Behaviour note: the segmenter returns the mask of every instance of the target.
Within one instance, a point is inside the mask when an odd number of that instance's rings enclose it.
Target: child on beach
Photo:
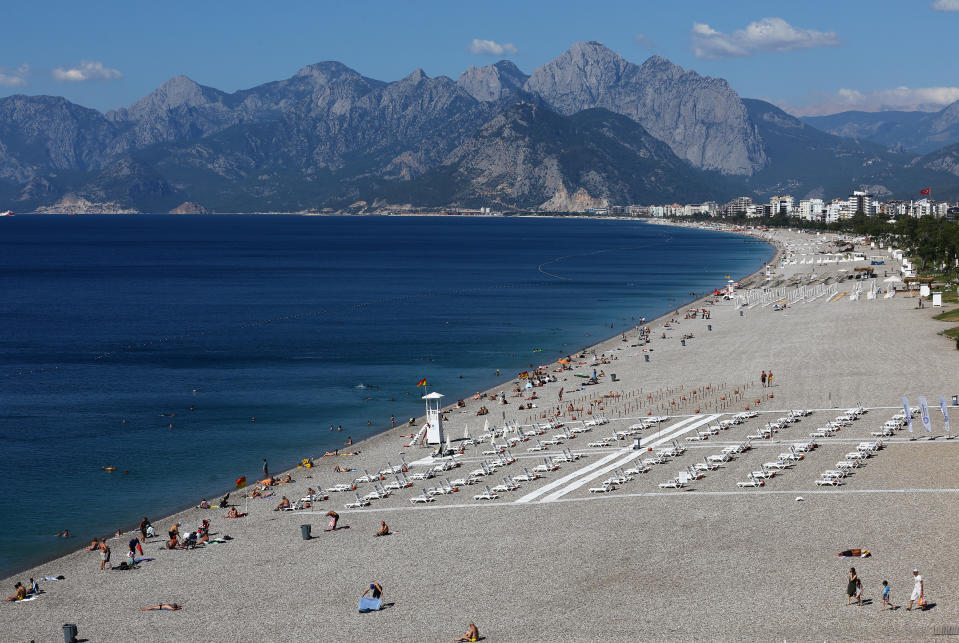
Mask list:
[[[882,610],[885,610],[889,605],[891,608],[890,597],[890,588],[887,581],[883,579],[882,584]]]

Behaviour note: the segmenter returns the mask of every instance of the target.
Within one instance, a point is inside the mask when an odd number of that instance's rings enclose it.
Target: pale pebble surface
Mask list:
[[[482,485],[463,488],[427,506],[412,506],[408,498],[432,481],[420,482],[360,512],[342,508],[353,495],[333,493],[311,513],[272,512],[282,493],[297,499],[316,481],[325,488],[360,475],[331,473],[333,464],[378,470],[405,454],[410,464],[427,453],[420,447],[405,449],[400,428],[357,445],[361,456],[320,459],[316,468],[293,470],[294,484],[277,487],[277,497],[249,501],[250,518],[223,520],[224,510],[194,510],[153,523],[161,534],[177,519],[187,528],[210,516],[215,534],[229,534],[234,540],[192,551],[161,551],[162,538],[146,543],[146,555],[157,558],[134,571],[100,571],[98,554],[80,551],[3,582],[10,594],[15,580],[63,573],[66,581],[41,583],[45,592],[37,601],[0,607],[0,631],[4,640],[60,641],[62,623],[77,623],[81,639],[108,641],[189,639],[207,641],[340,640],[451,641],[473,620],[487,641],[568,640],[930,640],[935,626],[959,625],[959,559],[953,542],[959,441],[929,440],[916,419],[916,442],[903,430],[838,489],[816,487],[815,479],[895,413],[901,396],[925,395],[935,408],[938,396],[959,393],[959,350],[935,332],[946,325],[930,319],[938,310],[915,310],[915,301],[899,296],[890,300],[818,301],[775,312],[758,306],[740,316],[731,302],[714,305],[712,320],[684,320],[662,341],[662,319],[653,323],[651,362],[643,362],[641,348],[613,337],[595,349],[619,357],[602,368],[620,379],[577,391],[574,378],[536,389],[542,409],[554,406],[560,384],[566,388],[564,399],[620,392],[602,411],[614,421],[564,444],[588,457],[486,504],[472,499]],[[683,490],[661,490],[657,484],[780,415],[763,415],[702,442],[684,442],[686,452],[604,496],[586,492],[604,476],[549,503],[512,504],[518,498],[625,445],[593,450],[584,444],[635,422],[647,410],[623,412],[640,397],[629,392],[710,385],[701,413],[736,412],[750,404],[758,410],[846,408],[859,403],[875,408],[760,489],[738,489],[735,483],[839,413],[820,409]],[[907,613],[912,567],[921,569],[933,610]],[[357,599],[372,580],[383,584],[389,610],[357,614]],[[851,565],[858,569],[871,605],[845,606],[846,572]],[[452,412],[447,426],[455,440],[468,422],[475,437],[483,425],[471,400],[466,412]],[[513,451],[520,461],[493,475],[493,482],[541,460],[521,443]],[[479,466],[481,447],[470,448],[450,479]],[[880,581],[889,580],[897,611],[879,611]],[[141,613],[137,608],[162,601],[183,603],[182,612]],[[851,547],[866,547],[874,553],[869,559],[836,559],[832,554]],[[350,528],[324,533],[327,509],[334,508]],[[490,405],[493,425],[504,408],[521,422],[530,416],[510,406]],[[127,538],[110,540],[115,564],[124,559]],[[772,390],[759,387],[758,371],[772,368],[775,374]],[[381,539],[371,536],[383,519],[398,533]],[[800,243],[799,234],[778,232],[779,242]],[[312,524],[313,539],[302,541],[299,524]],[[933,407],[934,435],[942,435],[940,411]],[[70,493],[61,502],[82,502],[81,493]],[[719,399],[722,391],[737,400],[728,406]],[[682,348],[680,334],[695,334]],[[695,411],[688,399],[682,414]]]

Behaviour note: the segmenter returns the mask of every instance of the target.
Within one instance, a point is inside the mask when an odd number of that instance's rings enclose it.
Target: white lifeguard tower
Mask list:
[[[440,401],[444,396],[436,392],[433,392],[421,397],[426,402],[426,417],[427,421],[426,428],[426,440],[427,444],[431,444],[442,445],[444,440],[442,421],[442,416],[440,412]]]

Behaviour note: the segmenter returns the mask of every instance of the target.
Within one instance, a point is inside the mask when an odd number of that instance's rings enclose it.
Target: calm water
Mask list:
[[[498,367],[507,377],[633,326],[640,315],[652,318],[705,291],[755,270],[772,254],[769,246],[736,236],[623,221],[535,219],[380,218],[270,216],[19,216],[0,220],[0,461],[10,483],[0,500],[0,576],[149,517],[154,519],[231,487],[237,476],[257,476],[265,456],[277,472],[301,459],[387,429],[391,414],[400,422],[422,412],[415,383],[423,377],[452,400],[496,384]],[[54,536],[64,527],[74,535],[68,541]],[[343,425],[343,433],[329,431],[330,424]]]

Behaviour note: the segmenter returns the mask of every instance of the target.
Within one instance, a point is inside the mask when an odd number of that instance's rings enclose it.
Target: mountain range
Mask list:
[[[800,196],[840,196],[864,186],[880,195],[913,195],[921,187],[934,187],[938,196],[959,195],[959,152],[946,146],[959,140],[940,125],[917,129],[922,116],[900,121],[917,132],[908,145],[892,145],[854,131],[828,132],[829,124],[800,120],[761,100],[742,99],[725,80],[705,77],[654,55],[638,66],[597,42],[582,42],[527,75],[509,60],[467,70],[457,79],[428,76],[420,69],[393,83],[368,78],[336,61],[306,66],[290,78],[231,93],[200,85],[184,76],[175,77],[132,105],[103,114],[57,97],[16,95],[0,99],[0,203],[17,211],[318,211],[325,210],[366,211],[401,204],[429,207],[488,205],[498,209],[580,210],[602,204],[721,201],[744,193],[761,199],[782,192]],[[944,147],[925,156],[923,133],[934,129]]]

